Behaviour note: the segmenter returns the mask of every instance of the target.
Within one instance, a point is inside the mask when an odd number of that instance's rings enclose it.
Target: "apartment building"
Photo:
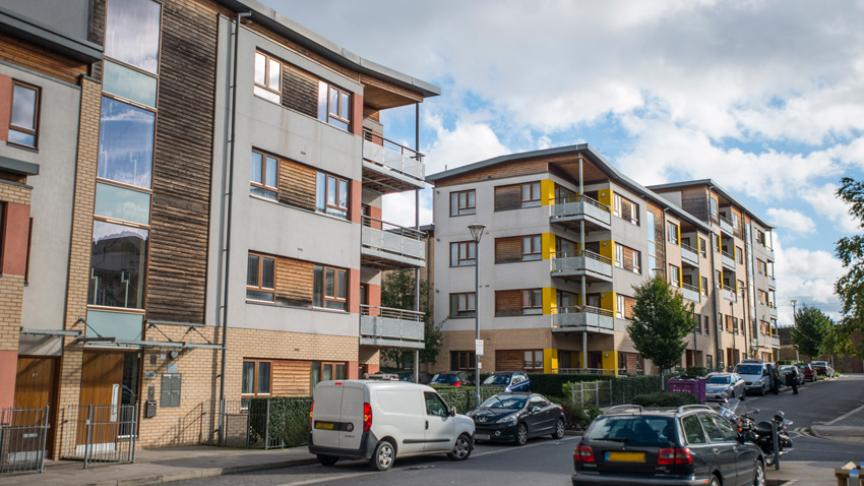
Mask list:
[[[767,342],[753,339],[752,326],[747,324],[752,307],[747,270],[743,235],[736,243],[735,237],[686,209],[669,194],[647,189],[620,172],[585,144],[501,156],[428,176],[434,184],[434,253],[434,317],[444,334],[443,347],[436,369],[468,369],[474,367],[474,317],[479,314],[484,353],[480,360],[483,370],[522,370],[544,372],[584,369],[634,373],[652,370],[633,345],[626,330],[635,304],[634,287],[655,276],[663,277],[693,305],[697,323],[682,359],[682,366],[726,367],[744,357],[771,351],[772,347],[753,348],[751,344]],[[477,224],[486,226],[479,245],[474,242],[467,226]],[[734,205],[743,223],[752,224],[756,218]],[[770,239],[770,226],[758,223],[763,239]],[[722,208],[731,215],[731,200],[724,194]],[[475,294],[475,266],[479,274],[479,295]],[[733,259],[724,263],[723,242]],[[741,262],[731,251],[741,245]]]
[[[3,224],[2,324],[0,335],[0,407],[37,408],[49,406],[54,415],[48,449],[54,457],[79,457],[86,442],[104,451],[134,436],[139,446],[175,445],[213,439],[226,431],[223,412],[241,411],[252,397],[307,396],[315,382],[377,371],[380,348],[422,349],[424,327],[416,309],[381,308],[380,272],[397,267],[418,270],[425,265],[424,238],[418,229],[387,224],[381,201],[385,194],[424,188],[424,167],[417,137],[412,148],[388,139],[381,115],[385,110],[414,105],[419,127],[419,104],[440,92],[437,87],[354,54],[252,0],[97,0],[51,1],[53,8],[15,0],[0,9],[0,178]],[[120,425],[89,439],[82,431],[86,421]]]

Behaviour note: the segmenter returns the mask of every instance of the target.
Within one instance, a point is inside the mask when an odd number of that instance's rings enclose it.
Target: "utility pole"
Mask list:
[[[479,323],[479,311],[480,307],[479,294],[479,285],[480,241],[482,237],[485,226],[478,224],[474,224],[468,226],[470,232],[475,243],[475,378],[476,406],[478,408],[481,402],[480,379],[480,358],[483,354]]]
[[[796,328],[797,326],[797,300],[795,299],[791,299],[790,301],[793,307],[793,324]],[[796,358],[796,362],[800,362],[800,356],[799,352],[798,347],[797,345],[793,345],[795,346]]]

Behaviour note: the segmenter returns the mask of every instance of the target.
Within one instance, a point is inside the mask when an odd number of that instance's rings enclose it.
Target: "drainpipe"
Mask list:
[[[419,130],[420,120],[420,112],[419,103],[415,103],[415,154],[419,162],[423,162],[420,156],[420,134]],[[415,267],[414,272],[414,303],[415,311],[420,311],[420,271],[419,267]],[[414,354],[414,382],[419,384],[420,351],[415,349]],[[415,205],[415,230],[419,232],[419,190],[415,189],[414,193]],[[425,318],[422,321],[425,328]]]
[[[716,277],[715,255],[717,250],[715,234],[712,229],[709,233],[710,244],[709,249],[712,275],[710,280],[713,284],[712,300],[713,302],[713,315],[715,324],[714,328],[715,350],[715,359],[714,364],[716,368],[719,359],[723,356],[724,365],[727,365],[721,346],[720,333],[718,323],[718,318],[720,314],[717,286],[720,283],[715,281]],[[710,194],[706,191],[706,205],[709,209],[708,220],[708,225],[710,229],[711,218],[710,209]],[[710,192],[711,187],[707,188]]]
[[[237,68],[239,53],[239,31],[242,19],[252,16],[251,12],[243,12],[237,14],[235,21],[232,68],[231,103],[231,120],[229,161],[227,193],[227,217],[224,247],[225,257],[225,271],[222,310],[222,338],[220,372],[220,401],[219,406],[220,410],[218,426],[220,444],[224,444],[225,436],[225,381],[227,350],[228,308],[230,264],[230,246],[232,222],[233,185],[234,175],[236,123],[237,87]]]

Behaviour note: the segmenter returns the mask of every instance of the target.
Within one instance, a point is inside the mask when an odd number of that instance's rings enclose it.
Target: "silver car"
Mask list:
[[[708,374],[706,378],[706,400],[715,401],[720,401],[737,398],[744,399],[746,392],[746,386],[745,381],[741,376],[736,373],[722,373],[718,372]]]

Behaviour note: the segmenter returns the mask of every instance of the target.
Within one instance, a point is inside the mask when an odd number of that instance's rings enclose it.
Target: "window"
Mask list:
[[[701,278],[701,291],[703,295],[707,296],[708,294],[708,281],[707,277],[703,276]]]
[[[275,103],[280,103],[281,99],[281,70],[282,66],[281,62],[277,59],[261,52],[255,52],[254,80],[254,85],[253,92],[255,95]]]
[[[774,262],[770,261],[768,261],[766,265],[767,265],[767,276],[768,276],[773,279],[775,277],[774,268]]]
[[[719,234],[715,234],[713,235],[714,241],[714,248],[715,252],[720,252],[722,248],[721,239],[720,235]]]
[[[151,172],[154,136],[155,113],[106,97],[102,97],[98,164],[98,177],[126,184],[149,189],[151,185]]]
[[[310,372],[310,381],[312,386],[322,381],[337,380],[342,380],[347,378],[347,365],[343,362],[329,362],[313,361]]]
[[[431,392],[424,392],[425,403],[427,415],[444,418],[449,416],[449,408],[437,393]]]
[[[270,361],[248,360],[243,360],[243,369],[241,395],[250,396],[270,395],[271,391],[271,370],[272,364]]]
[[[349,187],[348,180],[318,171],[316,186],[316,210],[323,213],[344,218],[348,218],[349,198]]]
[[[544,361],[543,354],[543,350],[527,350],[523,352],[523,369],[527,371],[538,370],[543,370],[544,366],[543,365]]]
[[[704,330],[705,335],[710,335],[710,327],[709,316],[705,315],[703,317],[702,315]]]
[[[758,295],[759,303],[764,305],[768,305],[769,300],[768,299],[768,293],[765,291],[760,289],[757,291]]]
[[[91,259],[91,270],[88,303],[94,305],[128,308],[143,308],[143,295],[148,235],[147,230],[97,220],[94,222]]]
[[[618,294],[616,296],[616,311],[615,316],[618,318],[624,318],[624,295]]]
[[[463,241],[461,242],[452,242],[450,245],[450,267],[472,266],[476,265],[476,242],[472,241]]]
[[[679,271],[680,271],[679,267],[675,265],[669,264],[669,280],[671,285],[675,287],[681,287],[680,275]]]
[[[694,415],[683,417],[682,422],[682,427],[688,444],[702,444],[706,443],[706,438],[698,417]]]
[[[541,202],[540,198],[541,186],[540,181],[526,183],[521,185],[521,192],[522,196],[521,207],[525,208],[528,207],[535,207],[540,206]]]
[[[556,257],[562,258],[563,257],[579,256],[578,243],[556,235],[555,239],[556,245]]]
[[[450,356],[450,368],[455,371],[464,370],[469,370],[474,369],[475,363],[475,351],[451,351]]]
[[[756,263],[757,273],[760,275],[767,275],[767,266],[765,261],[760,259],[756,259]]]
[[[617,318],[630,319],[634,319],[634,312],[636,303],[636,299],[632,297],[620,294],[616,294],[616,304],[615,315]]]
[[[253,150],[251,157],[250,168],[250,193],[270,199],[276,199],[277,193],[277,180],[278,162],[276,158]]]
[[[247,259],[247,276],[246,293],[247,299],[259,300],[272,302],[274,298],[275,266],[275,258],[255,253],[249,253]]]
[[[709,354],[707,355],[706,356],[706,367],[710,370],[714,368],[713,357],[714,356]]]
[[[667,241],[672,244],[676,245],[680,245],[679,232],[679,226],[676,224],[671,222],[667,222]]]
[[[737,261],[740,265],[744,263],[744,253],[741,247],[736,247],[736,257]]]
[[[542,256],[541,253],[541,235],[531,235],[522,237],[522,261],[529,261],[540,260]]]
[[[130,65],[151,73],[156,73],[158,65],[160,34],[160,5],[154,1],[128,0],[110,0],[107,7],[105,42],[105,55]]]
[[[702,257],[707,257],[707,242],[705,238],[699,237],[698,241],[699,241],[700,252]]]
[[[618,217],[635,225],[639,225],[639,208],[637,204],[619,194],[615,193],[613,196],[613,214]]]
[[[8,136],[8,142],[31,148],[37,148],[37,140],[39,119],[40,91],[37,87],[22,83],[14,80],[13,85]]]
[[[615,242],[615,266],[621,268],[637,273],[641,273],[641,252],[638,251]]]
[[[454,293],[450,294],[450,318],[473,317],[476,311],[476,299],[475,293],[472,292],[468,293]]]
[[[313,306],[315,307],[347,311],[348,309],[348,271],[345,269],[321,265],[315,265],[313,273]]]
[[[746,295],[746,287],[743,281],[738,279],[737,284],[737,290],[742,298]]]
[[[522,290],[522,313],[525,315],[531,315],[542,314],[542,293],[541,289]]]
[[[473,189],[470,190],[456,191],[450,193],[450,216],[455,216],[472,215],[476,213],[476,191]]]
[[[323,81],[319,81],[318,102],[318,119],[338,128],[345,130],[349,130],[351,121],[351,94],[347,91],[335,86],[329,84]]]
[[[719,219],[719,203],[717,199],[709,196],[709,212],[711,220],[717,222]]]

